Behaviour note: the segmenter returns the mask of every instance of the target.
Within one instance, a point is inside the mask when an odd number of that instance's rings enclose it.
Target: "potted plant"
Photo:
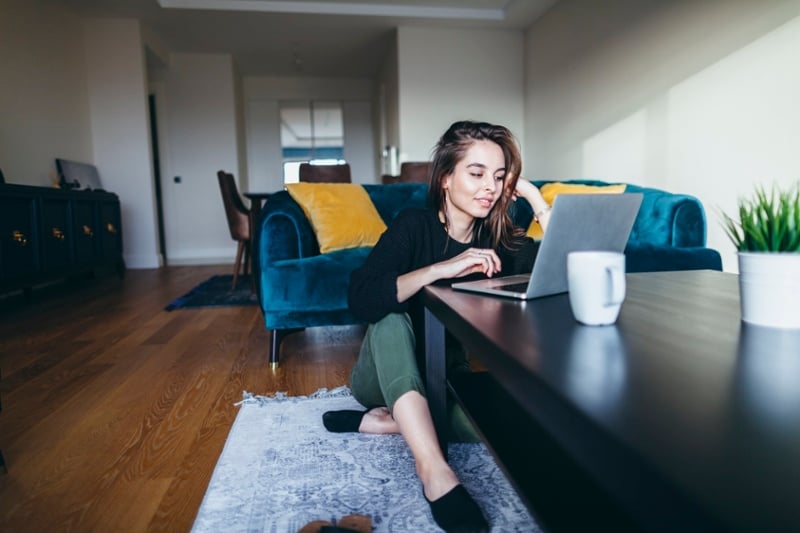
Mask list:
[[[783,328],[800,328],[800,181],[784,191],[774,186],[770,192],[758,186],[752,198],[739,200],[737,220],[722,212],[724,230],[738,250],[740,296],[742,321],[759,325]]]

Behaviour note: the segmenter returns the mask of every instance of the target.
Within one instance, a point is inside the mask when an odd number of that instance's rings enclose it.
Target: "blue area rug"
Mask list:
[[[345,386],[331,391],[322,390],[308,397],[256,397],[246,393],[210,482],[192,529],[193,533],[220,532],[295,532],[312,520],[332,521],[350,514],[369,515],[375,532],[419,532],[440,531],[433,520],[415,472],[414,461],[401,435],[334,434],[326,431],[321,422],[322,412],[335,409],[362,409]],[[462,443],[450,445],[449,461],[464,485],[482,508],[494,531],[511,532],[536,532],[540,530],[483,444]]]
[[[258,298],[252,287],[250,276],[238,276],[236,289],[232,289],[232,275],[215,275],[199,285],[186,294],[173,301],[164,309],[168,311],[179,309],[210,307],[243,306],[258,305]]]

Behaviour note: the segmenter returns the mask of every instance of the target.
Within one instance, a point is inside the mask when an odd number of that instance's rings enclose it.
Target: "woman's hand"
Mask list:
[[[457,278],[480,272],[484,273],[487,277],[491,277],[499,272],[502,267],[500,259],[494,250],[488,249],[470,248],[453,258],[421,268],[399,276],[397,280],[397,296],[398,302],[404,302],[418,292],[422,287],[442,279]]]
[[[439,279],[454,278],[463,277],[475,273],[484,273],[488,278],[501,271],[502,265],[499,257],[495,251],[491,249],[470,248],[457,256],[448,260],[435,264],[437,271],[440,275]]]
[[[519,197],[525,198],[531,206],[536,211],[540,210],[548,205],[544,199],[539,188],[525,178],[519,178],[517,181],[515,190],[513,192],[514,201]]]
[[[544,199],[539,188],[534,185],[529,181],[520,177],[517,181],[516,188],[513,194],[514,201],[518,197],[523,197],[530,204],[535,216],[543,231],[546,231],[550,216],[550,206]]]

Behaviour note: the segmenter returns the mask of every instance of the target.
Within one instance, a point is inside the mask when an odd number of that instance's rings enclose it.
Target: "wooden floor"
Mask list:
[[[5,456],[9,474],[0,474],[0,531],[161,531],[189,531],[238,408],[234,405],[244,390],[263,395],[285,390],[294,396],[345,384],[364,331],[359,327],[313,328],[289,337],[283,343],[280,368],[271,371],[267,362],[269,337],[257,306],[168,311],[162,309],[171,301],[214,274],[228,273],[228,267],[172,267],[156,270],[129,270],[123,280],[113,276],[73,283],[68,287],[36,290],[29,302],[15,295],[0,300],[0,358],[2,405],[0,416],[0,446]]]

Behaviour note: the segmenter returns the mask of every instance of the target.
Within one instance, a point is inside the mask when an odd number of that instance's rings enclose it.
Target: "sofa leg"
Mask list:
[[[283,338],[283,330],[273,330],[272,332],[271,345],[269,359],[270,368],[274,370],[278,368],[279,360],[280,345]]]
[[[272,334],[269,363],[272,370],[277,369],[279,364],[280,347],[284,338],[290,334],[302,331],[306,328],[293,328],[291,329],[280,329],[272,330]]]

